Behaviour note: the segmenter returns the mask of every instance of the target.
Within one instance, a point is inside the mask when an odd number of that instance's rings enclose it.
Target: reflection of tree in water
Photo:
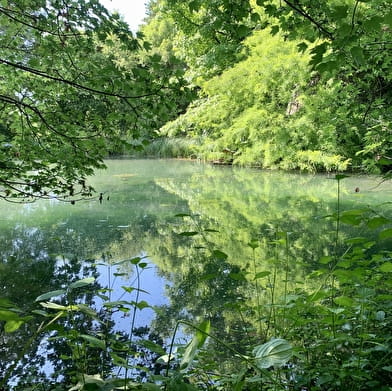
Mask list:
[[[18,235],[5,238],[3,233],[3,242],[0,266],[0,297],[10,301],[26,315],[37,309],[43,309],[33,300],[43,293],[62,288],[84,276],[95,275],[96,271],[93,267],[74,258],[69,260],[60,261],[54,254],[57,244],[47,240],[38,229],[18,229]],[[16,358],[18,353],[24,349],[25,345],[29,344],[26,354],[18,365],[14,373],[17,378],[24,384],[28,383],[31,375],[36,379],[46,379],[46,374],[43,369],[47,364],[43,346],[40,346],[40,338],[30,339],[38,328],[43,319],[39,317],[33,317],[30,321],[22,325],[17,332],[5,333],[4,327],[1,327],[0,373],[5,373],[7,369]],[[84,300],[88,301],[92,298],[86,294]],[[56,353],[59,357],[61,351]]]
[[[193,218],[186,218],[180,222],[175,220],[158,229],[160,238],[150,237],[146,250],[160,268],[161,273],[172,283],[166,289],[171,304],[159,309],[154,326],[165,335],[173,333],[175,320],[187,319],[195,323],[207,318],[211,320],[214,335],[232,346],[240,352],[249,353],[248,348],[264,342],[269,327],[266,320],[270,313],[271,287],[274,286],[274,300],[283,308],[282,297],[299,283],[303,289],[310,291],[318,284],[317,279],[307,280],[306,275],[313,271],[318,264],[320,257],[333,254],[336,231],[336,221],[325,217],[336,212],[336,181],[322,179],[312,184],[313,177],[304,175],[281,176],[258,172],[253,175],[246,171],[232,171],[230,179],[223,170],[206,169],[204,176],[191,176],[187,182],[179,183],[174,180],[163,180],[158,182],[163,188],[188,202]],[[233,355],[213,340],[209,340],[209,358],[216,362],[221,362]],[[355,235],[355,227],[342,226],[339,238],[341,247],[345,237]],[[211,252],[200,247],[207,247],[223,251],[228,255],[227,259],[213,258]],[[181,231],[200,232],[206,229],[203,233],[189,237],[177,235]],[[266,277],[257,280],[258,288],[253,275],[265,271]],[[355,204],[346,201],[344,208],[352,208]],[[249,242],[257,243],[254,254]],[[259,289],[260,300],[255,296]],[[262,310],[258,314],[258,304]],[[210,228],[219,232],[210,232]]]

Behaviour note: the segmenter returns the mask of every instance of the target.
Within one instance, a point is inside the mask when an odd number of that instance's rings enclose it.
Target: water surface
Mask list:
[[[1,253],[0,272],[0,296],[7,297],[22,308],[34,307],[33,299],[45,292],[67,285],[65,269],[75,278],[93,274],[101,286],[111,286],[111,300],[124,298],[123,286],[140,286],[145,292],[138,299],[158,308],[138,311],[136,326],[152,324],[161,335],[170,336],[176,319],[185,318],[195,321],[208,317],[216,329],[233,335],[240,332],[232,308],[233,304],[253,299],[247,275],[255,270],[267,273],[275,268],[282,270],[289,265],[286,277],[311,289],[316,282],[306,278],[322,257],[338,250],[332,245],[336,237],[336,212],[350,209],[363,210],[370,208],[381,216],[391,216],[392,185],[370,176],[351,176],[340,181],[340,198],[338,207],[338,182],[333,175],[318,175],[276,172],[206,165],[195,162],[176,160],[108,160],[108,170],[98,172],[90,181],[102,197],[70,204],[52,200],[23,205],[17,205],[1,202],[0,237]],[[377,235],[377,231],[368,232],[365,223],[340,226],[339,242],[344,252],[343,238],[352,236]],[[130,313],[115,316],[115,328],[129,330]],[[138,281],[134,264],[126,261],[137,257],[144,258]],[[284,238],[285,246],[278,245]]]

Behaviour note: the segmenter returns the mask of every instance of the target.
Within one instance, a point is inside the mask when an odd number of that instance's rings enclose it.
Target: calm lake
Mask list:
[[[73,279],[94,275],[101,287],[109,287],[111,300],[123,300],[125,294],[132,294],[122,287],[140,287],[138,299],[153,307],[141,309],[136,314],[135,326],[151,326],[165,338],[172,334],[176,320],[182,318],[197,322],[207,317],[211,319],[212,327],[221,334],[239,336],[241,332],[234,309],[235,304],[252,298],[249,273],[259,273],[261,290],[266,289],[271,282],[272,271],[278,275],[285,273],[284,280],[312,290],[318,279],[308,277],[322,258],[344,249],[343,238],[377,235],[377,229],[368,233],[366,225],[356,221],[354,216],[343,216],[337,246],[330,247],[335,242],[338,183],[334,175],[317,175],[262,171],[250,169],[215,166],[180,160],[107,160],[108,169],[97,173],[91,181],[98,193],[103,193],[102,201],[97,198],[72,204],[52,200],[20,205],[1,202],[0,235],[1,256],[0,265],[0,297],[6,297],[22,308],[36,308],[35,298],[43,293],[62,288],[67,284],[67,272]],[[376,177],[353,176],[340,180],[340,212],[354,208],[359,214],[370,207],[375,215],[391,217],[392,184]],[[116,313],[114,328],[122,330],[129,328],[131,315],[124,310]],[[135,268],[133,260],[142,258],[141,267]],[[275,279],[278,293],[281,288]]]

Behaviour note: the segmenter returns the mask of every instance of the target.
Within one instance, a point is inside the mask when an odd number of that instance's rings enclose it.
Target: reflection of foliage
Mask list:
[[[8,290],[0,293],[26,311],[34,307],[27,301],[46,291],[65,287],[82,277],[96,274],[93,264],[83,269],[74,256],[56,257],[61,248],[77,251],[97,230],[96,240],[100,239],[106,229],[93,226],[102,211],[112,223],[132,222],[129,227],[112,230],[99,246],[105,258],[117,263],[124,258],[146,252],[169,282],[166,289],[171,303],[158,309],[153,330],[133,330],[132,344],[123,332],[114,332],[109,314],[99,310],[94,302],[93,291],[106,303],[105,309],[129,316],[134,300],[121,303],[110,297],[110,291],[92,285],[63,296],[58,303],[65,306],[72,303],[88,304],[92,312],[75,311],[72,317],[62,317],[51,330],[46,345],[57,382],[63,375],[69,384],[77,382],[76,374],[100,372],[105,379],[113,366],[131,365],[130,374],[135,381],[153,380],[152,374],[162,374],[164,364],[156,362],[157,357],[165,353],[163,337],[172,335],[177,319],[188,320],[188,325],[183,332],[193,334],[194,330],[190,325],[210,320],[212,336],[187,372],[175,375],[170,381],[182,381],[232,389],[242,381],[250,391],[270,382],[271,369],[255,368],[246,360],[255,346],[269,346],[272,337],[282,338],[290,342],[298,353],[287,366],[281,366],[275,390],[280,391],[290,384],[293,388],[302,386],[321,391],[328,389],[321,382],[339,389],[336,379],[351,385],[359,379],[364,382],[390,382],[385,369],[389,342],[385,340],[389,328],[391,256],[388,205],[380,215],[365,205],[380,203],[380,194],[372,200],[371,193],[355,193],[349,178],[342,182],[339,221],[339,239],[336,231],[335,182],[317,177],[298,175],[285,176],[277,174],[205,167],[196,174],[180,176],[177,180],[169,175],[155,184],[147,178],[138,178],[141,190],[143,180],[154,203],[162,195],[171,208],[160,207],[158,215],[141,193],[131,193],[136,202],[127,200],[126,194],[119,194],[121,209],[109,202],[103,203],[97,215],[84,214],[80,229],[64,237],[62,247],[48,239],[61,234],[60,225],[47,237],[48,229],[33,229],[19,225],[16,239],[3,232],[4,250],[0,283]],[[46,357],[35,355],[39,343],[35,343],[26,357],[29,364],[17,369],[25,374],[22,389],[32,379],[44,379],[45,373],[37,374]],[[23,344],[32,331],[23,324],[19,334],[7,334],[7,355]],[[20,297],[18,274],[28,283],[30,297]],[[184,350],[179,348],[177,357],[169,368],[174,372]],[[188,203],[190,211],[174,217],[173,208],[179,206],[183,212]],[[145,265],[141,258],[132,258],[130,266]],[[40,279],[32,276],[34,267],[39,267]],[[68,217],[68,223],[76,224],[78,216]],[[30,324],[33,328],[39,325],[35,318]],[[47,251],[39,251],[45,241]],[[51,227],[49,217],[44,226]],[[97,323],[95,316],[104,322]]]

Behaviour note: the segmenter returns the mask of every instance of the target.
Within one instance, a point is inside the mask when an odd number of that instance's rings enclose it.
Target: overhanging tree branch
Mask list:
[[[287,0],[283,0],[287,5],[305,18],[318,28],[318,30],[324,34],[328,39],[333,40],[334,40],[334,37],[332,33],[325,28],[322,24],[317,21],[310,15],[301,8],[301,7],[294,4]]]
[[[53,76],[46,73],[40,70],[25,66],[19,63],[14,63],[4,59],[0,59],[0,63],[32,74],[64,84],[69,85],[73,87],[78,89],[87,91],[95,94],[114,97],[124,100],[131,99],[138,99],[151,96],[156,95],[158,91],[153,92],[139,95],[123,95],[100,90],[90,87],[62,78]]]

